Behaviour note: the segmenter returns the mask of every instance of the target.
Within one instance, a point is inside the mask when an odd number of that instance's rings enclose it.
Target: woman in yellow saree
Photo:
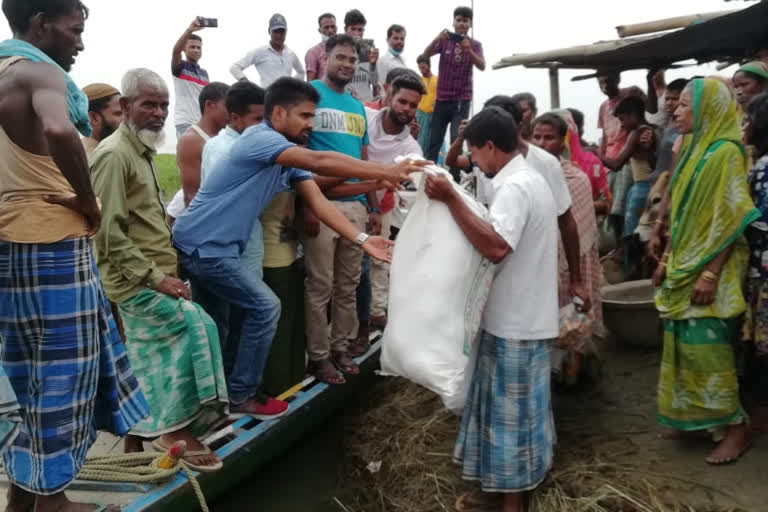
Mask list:
[[[656,304],[664,321],[664,347],[658,391],[658,420],[670,433],[725,428],[725,437],[705,460],[713,465],[736,461],[749,446],[744,413],[741,406],[733,350],[731,342],[738,333],[738,319],[746,307],[742,289],[748,261],[748,248],[744,236],[746,227],[761,216],[751,200],[747,179],[747,160],[742,146],[738,105],[729,87],[717,78],[693,80],[683,93],[674,118],[684,136],[680,160],[670,183],[670,225],[669,242],[656,275]]]

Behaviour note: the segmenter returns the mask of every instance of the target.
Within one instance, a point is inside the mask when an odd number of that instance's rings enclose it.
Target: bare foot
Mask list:
[[[32,512],[35,505],[35,495],[15,485],[10,485],[7,495],[7,503],[6,512]]]
[[[140,453],[144,451],[143,442],[143,438],[133,435],[125,435],[124,444],[124,453]]]
[[[499,510],[503,504],[503,498],[501,494],[493,493],[486,493],[479,490],[473,490],[460,495],[457,500],[455,508],[463,512],[487,512]]]
[[[746,451],[749,447],[750,441],[745,423],[738,425],[729,425],[726,436],[709,455],[706,459],[706,462],[713,465],[719,465],[726,464],[737,461]]]
[[[207,447],[201,443],[185,429],[183,429],[165,435],[160,438],[160,444],[169,447],[178,441],[185,441],[187,446],[187,452],[205,451]],[[196,466],[213,466],[220,462],[220,460],[215,453],[211,451],[211,453],[206,455],[192,456],[185,455],[182,459]]]
[[[33,512],[92,512],[99,509],[100,505],[92,504],[71,502],[63,492],[50,496],[44,496],[38,495],[36,506]],[[120,512],[120,507],[115,505],[110,505],[104,512]]]

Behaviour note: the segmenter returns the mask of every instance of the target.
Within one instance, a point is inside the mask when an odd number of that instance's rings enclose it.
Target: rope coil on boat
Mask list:
[[[77,477],[84,480],[115,482],[146,483],[157,483],[170,480],[181,470],[185,473],[196,496],[200,505],[202,512],[209,512],[205,498],[199,483],[192,472],[181,459],[171,459],[168,455],[150,452],[115,455],[95,456],[88,457]],[[173,465],[167,468],[160,467],[164,460],[172,460]]]

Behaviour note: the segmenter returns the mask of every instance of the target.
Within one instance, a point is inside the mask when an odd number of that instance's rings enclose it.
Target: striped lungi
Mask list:
[[[627,196],[633,183],[633,179],[631,167],[628,163],[618,170],[608,173],[608,182],[612,197],[610,215],[624,217],[626,209]]]
[[[194,434],[202,434],[210,424],[218,420],[225,414],[228,401],[222,354],[216,324],[200,306],[188,300],[173,297],[151,289],[144,289],[135,296],[119,305],[120,313],[125,329],[126,349],[142,389],[150,406],[150,416],[135,426],[131,433],[145,437],[157,437],[189,426]]]
[[[86,238],[74,238],[51,244],[23,244],[0,241],[0,335],[2,339],[2,364],[21,407],[23,419],[18,435],[3,457],[5,469],[12,483],[35,494],[50,495],[62,491],[77,475],[100,427],[121,437],[148,414],[148,407],[126,355],[95,265],[90,241]]]
[[[507,340],[484,332],[479,345],[477,359],[454,453],[454,460],[463,466],[462,478],[469,481],[479,481],[484,492],[514,493],[534,489],[544,480],[552,465],[556,437],[551,406],[550,386],[551,372],[551,340]]]

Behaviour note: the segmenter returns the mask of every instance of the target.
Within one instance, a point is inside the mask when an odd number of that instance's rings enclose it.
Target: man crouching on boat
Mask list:
[[[173,225],[174,242],[180,253],[183,268],[190,276],[195,293],[204,293],[217,299],[221,312],[211,312],[214,317],[226,320],[226,307],[238,306],[244,315],[235,361],[228,383],[232,414],[268,418],[283,415],[289,407],[286,402],[262,395],[260,388],[265,365],[277,327],[280,314],[280,301],[261,278],[245,268],[240,258],[250,237],[255,222],[277,194],[294,188],[317,217],[342,237],[358,245],[373,257],[387,261],[391,260],[389,240],[361,232],[325,198],[307,168],[321,175],[399,182],[407,178],[409,172],[421,170],[425,162],[405,162],[399,165],[385,165],[362,161],[334,152],[309,150],[299,146],[306,144],[312,129],[319,94],[311,85],[299,80],[285,77],[276,81],[267,89],[265,99],[265,123],[247,128],[233,145],[228,155],[216,164],[185,212]]]
[[[103,140],[91,156],[91,178],[95,192],[102,202],[102,226],[95,238],[98,265],[109,299],[118,305],[124,328],[126,349],[141,387],[150,405],[150,416],[131,431],[131,435],[155,439],[152,446],[163,451],[179,440],[186,441],[188,449],[183,460],[192,469],[203,472],[220,469],[222,464],[216,455],[196,439],[223,413],[227,403],[227,392],[218,334],[213,320],[198,306],[191,301],[188,286],[178,278],[178,255],[171,242],[171,233],[161,199],[153,157],[163,138],[163,128],[168,112],[169,93],[165,82],[153,71],[134,68],[123,77],[121,105],[126,118],[114,134]],[[126,443],[126,451],[141,451],[141,443],[135,438]]]
[[[81,37],[89,10],[78,0],[3,0],[2,8],[15,37],[0,43],[0,338],[2,345],[2,366],[17,397],[23,419],[15,439],[2,458],[10,484],[6,510],[14,512],[88,512],[106,507],[70,502],[63,492],[79,473],[100,426],[122,437],[149,411],[128,360],[99,277],[89,238],[99,227],[101,215],[89,180],[87,158],[78,134],[91,135],[87,99],[68,75],[77,54],[85,49]],[[8,439],[7,425],[0,425],[5,443]]]
[[[526,492],[536,488],[544,479],[552,464],[555,435],[550,399],[550,344],[558,334],[558,269],[557,265],[558,231],[556,206],[549,186],[540,174],[530,168],[519,152],[516,122],[508,113],[497,107],[489,107],[475,116],[464,131],[473,160],[491,180],[492,194],[489,223],[474,215],[445,178],[430,176],[424,189],[430,198],[444,202],[469,241],[487,258],[499,266],[482,319],[482,333],[476,365],[454,453],[455,461],[463,466],[463,479],[480,483],[481,491],[465,494],[457,501],[457,510],[468,511],[497,509],[506,512],[523,512]]]

